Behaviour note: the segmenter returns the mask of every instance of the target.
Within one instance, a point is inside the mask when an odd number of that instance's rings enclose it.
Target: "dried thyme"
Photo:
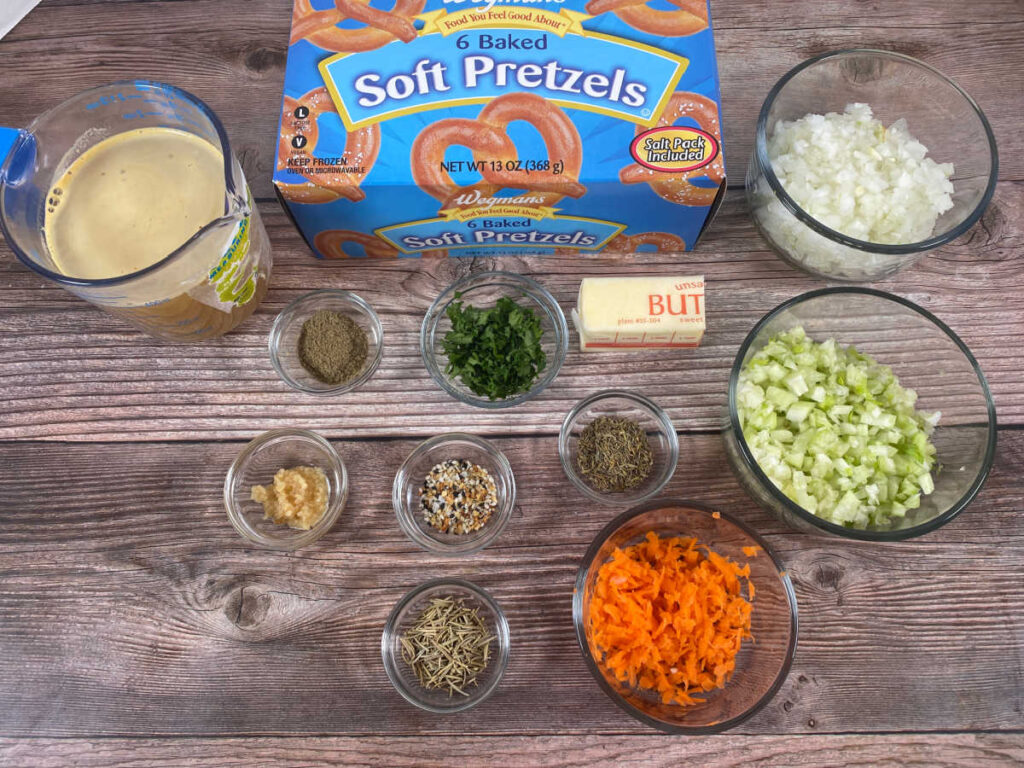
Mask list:
[[[623,492],[637,487],[650,475],[654,464],[654,457],[645,432],[639,424],[627,418],[602,415],[585,427],[579,438],[576,463],[579,470],[595,489],[602,492]]]
[[[478,677],[488,666],[491,655],[490,647],[495,638],[476,608],[469,607],[462,598],[450,597],[434,598],[412,626],[400,637],[402,659],[408,665],[424,688],[430,690],[447,689],[450,699],[455,693],[468,697],[467,687],[478,685]]]

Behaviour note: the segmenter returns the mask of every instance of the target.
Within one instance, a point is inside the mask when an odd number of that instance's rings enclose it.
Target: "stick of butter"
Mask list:
[[[584,278],[581,282],[576,309],[571,314],[579,335],[581,351],[603,350],[698,347],[705,329],[704,276],[680,277],[624,277]]]

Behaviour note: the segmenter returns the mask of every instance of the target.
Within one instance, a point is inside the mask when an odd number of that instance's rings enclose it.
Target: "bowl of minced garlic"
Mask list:
[[[348,492],[347,474],[343,461],[330,443],[321,436],[307,430],[283,429],[264,433],[245,446],[229,470],[225,480],[224,501],[229,520],[242,537],[255,544],[271,549],[292,550],[311,544],[329,531],[341,514]]]

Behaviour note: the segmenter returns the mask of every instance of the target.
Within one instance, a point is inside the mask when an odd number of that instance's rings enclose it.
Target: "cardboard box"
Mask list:
[[[708,5],[698,0],[679,0],[672,11],[606,0],[397,0],[391,13],[351,0],[295,0],[274,182],[296,224],[318,257],[470,256],[515,253],[584,254],[600,252],[681,251],[692,248],[716,211],[725,187],[717,72]]]

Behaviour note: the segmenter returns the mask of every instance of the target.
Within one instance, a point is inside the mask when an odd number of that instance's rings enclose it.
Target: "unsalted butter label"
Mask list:
[[[581,283],[577,306],[573,319],[579,333],[581,350],[692,347],[698,346],[705,329],[704,276],[681,277],[656,277],[584,278]]]

